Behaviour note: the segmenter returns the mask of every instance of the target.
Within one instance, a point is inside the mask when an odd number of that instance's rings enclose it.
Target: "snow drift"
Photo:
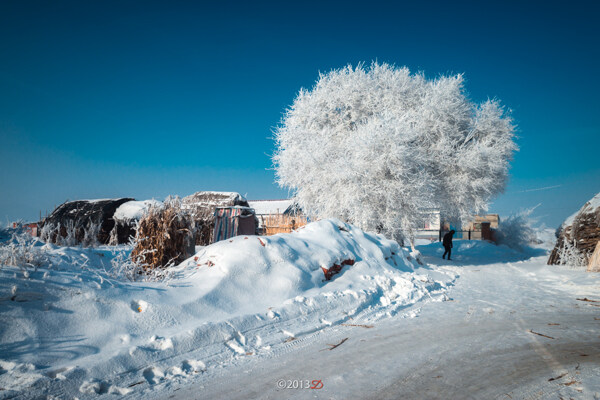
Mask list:
[[[84,398],[103,393],[125,394],[134,389],[139,396],[177,380],[183,380],[206,369],[221,367],[248,356],[271,357],[323,330],[350,320],[356,324],[398,314],[406,307],[423,300],[443,300],[446,288],[457,277],[451,273],[437,272],[415,263],[408,252],[383,236],[371,234],[337,220],[325,220],[310,224],[296,232],[268,237],[242,236],[210,245],[174,269],[174,278],[167,283],[125,281],[114,276],[117,262],[131,248],[106,246],[95,249],[58,247],[38,244],[49,256],[49,263],[24,275],[20,269],[5,266],[0,271],[0,387],[5,388],[0,397],[23,394],[68,393]],[[324,271],[337,265],[340,271],[327,280]]]

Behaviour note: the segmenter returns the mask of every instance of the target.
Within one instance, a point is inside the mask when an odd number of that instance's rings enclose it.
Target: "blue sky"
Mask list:
[[[520,152],[516,153],[507,190],[492,205],[491,210],[503,215],[541,203],[534,215],[549,226],[555,226],[600,190],[599,66],[600,56],[599,7],[593,2],[413,2],[409,4],[386,2],[217,2],[207,6],[201,2],[103,1],[44,2],[0,1],[0,217],[9,220],[24,218],[30,220],[68,199],[117,197],[162,198],[169,194],[186,195],[198,190],[233,190],[253,199],[287,197],[287,192],[275,186],[270,157],[274,149],[271,132],[301,87],[311,87],[320,72],[373,59],[423,71],[430,79],[445,73],[465,73],[467,91],[475,102],[495,97],[511,108],[518,127]]]

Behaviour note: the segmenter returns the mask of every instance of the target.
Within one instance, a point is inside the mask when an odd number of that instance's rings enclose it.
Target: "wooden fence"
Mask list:
[[[270,236],[279,233],[288,233],[308,223],[308,219],[304,216],[291,216],[279,214],[260,216],[258,217],[262,219],[263,235]]]

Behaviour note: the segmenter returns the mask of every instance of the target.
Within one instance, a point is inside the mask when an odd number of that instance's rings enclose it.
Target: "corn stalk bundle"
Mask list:
[[[183,209],[179,198],[169,198],[161,205],[151,206],[145,216],[140,220],[134,247],[131,254],[132,261],[139,266],[146,272],[159,268],[166,268],[179,263],[194,254],[194,223],[190,213]]]

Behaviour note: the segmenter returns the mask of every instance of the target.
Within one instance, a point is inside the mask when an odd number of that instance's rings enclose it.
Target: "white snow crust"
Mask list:
[[[135,201],[131,201],[124,203],[117,208],[113,217],[117,221],[126,222],[139,221],[143,216],[146,211],[152,206],[160,206],[162,203],[159,201],[153,199],[151,200]]]

